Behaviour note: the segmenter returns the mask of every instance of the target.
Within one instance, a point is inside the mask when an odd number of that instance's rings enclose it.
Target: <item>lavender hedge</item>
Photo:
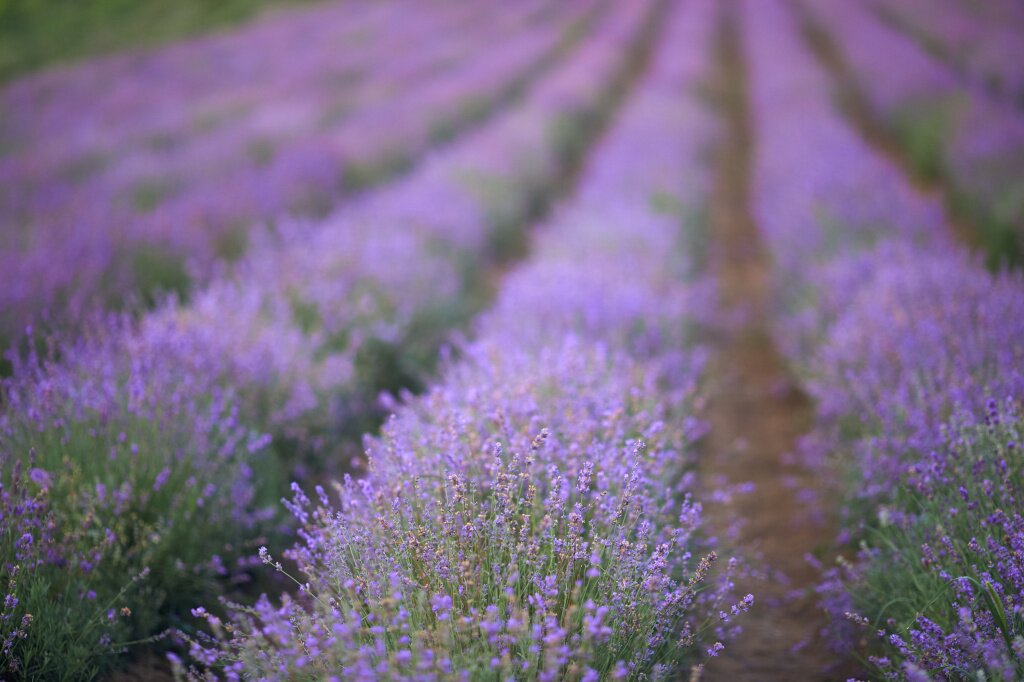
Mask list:
[[[138,297],[151,304],[169,290],[184,295],[216,274],[219,261],[237,259],[248,247],[250,227],[293,214],[322,215],[345,195],[396,173],[432,147],[512,99],[577,44],[601,9],[590,2],[555,8],[533,1],[501,12],[463,7],[418,7],[408,12],[397,4],[386,4],[368,18],[349,20],[346,6],[301,13],[193,45],[193,52],[177,46],[137,60],[93,63],[64,74],[48,74],[9,86],[3,94],[7,111],[0,129],[0,171],[0,219],[9,225],[0,248],[0,266],[11,278],[0,297],[5,312],[2,333],[17,338],[27,323],[63,324],[98,307],[121,305]],[[257,63],[248,58],[255,51],[264,55]],[[399,49],[412,41],[421,49]]]
[[[943,177],[952,185],[954,206],[975,219],[983,231],[979,239],[985,244],[992,264],[1019,259],[1024,218],[1024,168],[1021,164],[1024,147],[1024,116],[1014,107],[993,98],[989,92],[964,84],[955,72],[926,53],[908,37],[873,15],[865,3],[838,1],[808,4],[804,10],[833,41],[854,81],[858,95],[865,100],[872,115],[902,143],[916,169],[922,174]]]
[[[946,237],[936,207],[914,194],[892,166],[870,152],[828,107],[827,80],[796,40],[796,24],[781,5],[749,2],[746,7],[755,119],[760,151],[755,172],[755,210],[783,270],[782,300],[786,302],[778,329],[788,354],[819,406],[819,423],[806,445],[824,471],[838,471],[837,481],[846,491],[843,541],[855,554],[828,571],[820,588],[824,605],[835,617],[830,633],[839,652],[868,645],[871,674],[884,679],[1016,678],[1021,630],[1015,576],[1020,567],[1014,484],[1017,408],[1024,386],[1024,352],[1020,344],[1024,281],[1019,273],[993,273]],[[782,172],[792,186],[813,191],[782,191]]]
[[[900,3],[889,0],[879,0],[877,10],[882,17],[913,37],[928,51],[951,64],[967,78],[1018,105],[1024,105],[1024,69],[1021,65],[1023,55],[1019,37],[1024,25],[1024,14],[1009,6],[1003,10],[995,3],[970,6],[944,0],[914,0]]]

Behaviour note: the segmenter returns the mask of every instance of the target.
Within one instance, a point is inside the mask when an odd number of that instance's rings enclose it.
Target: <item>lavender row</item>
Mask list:
[[[801,40],[792,15],[773,1],[762,8],[746,7],[747,62],[751,75],[751,104],[756,148],[752,205],[753,214],[766,239],[777,270],[779,313],[787,322],[777,325],[780,350],[795,360],[814,349],[826,327],[849,305],[862,272],[835,267],[842,257],[856,264],[854,256],[890,238],[922,246],[946,241],[942,205],[917,193],[893,165],[872,152],[843,118],[828,97],[831,81]],[[772,29],[753,29],[768,21]],[[865,259],[864,268],[872,267],[872,259]]]
[[[13,542],[2,560],[11,576],[4,616],[3,667],[26,676],[63,673],[81,675],[116,664],[121,642],[151,634],[188,599],[193,605],[224,583],[247,577],[252,540],[275,527],[261,496],[274,491],[281,464],[268,445],[273,431],[277,452],[295,442],[320,456],[320,465],[341,465],[340,432],[373,403],[375,385],[364,383],[355,368],[374,364],[362,353],[376,344],[398,347],[419,312],[433,304],[455,305],[464,294],[460,277],[472,263],[486,257],[489,230],[510,229],[527,218],[581,148],[578,139],[568,145],[558,134],[587,128],[624,80],[654,18],[651,4],[633,3],[610,12],[576,57],[540,82],[520,105],[429,160],[416,173],[315,225],[290,225],[262,237],[233,273],[196,295],[190,306],[167,305],[138,322],[113,319],[54,349],[48,358],[13,359],[16,373],[6,384],[0,426],[5,494],[13,511],[3,516],[3,533],[29,535],[27,549]],[[58,646],[81,640],[73,655],[53,656]],[[45,583],[65,592],[53,600],[43,592]],[[59,540],[36,541],[40,527]],[[46,617],[48,603],[65,615]]]
[[[310,122],[314,128],[305,135],[307,145],[300,138],[294,148],[300,152],[299,157],[288,160],[282,157],[286,161],[275,174],[251,161],[250,156],[245,153],[246,145],[242,144],[247,136],[252,139],[252,133],[247,131],[248,126],[236,125],[218,130],[212,142],[225,142],[229,148],[234,144],[238,147],[239,154],[231,154],[227,148],[221,144],[211,144],[211,139],[206,139],[201,135],[194,136],[197,142],[191,152],[192,157],[187,165],[191,167],[201,166],[207,162],[199,163],[202,159],[194,158],[197,151],[208,156],[212,153],[214,158],[224,158],[235,159],[243,163],[248,163],[252,168],[244,173],[234,173],[216,183],[199,183],[192,193],[185,193],[180,202],[170,201],[175,205],[179,204],[188,215],[175,217],[169,206],[159,212],[159,216],[142,217],[129,215],[124,216],[132,228],[129,234],[155,238],[159,236],[153,230],[172,230],[178,241],[178,253],[188,255],[191,250],[196,256],[207,254],[207,260],[213,255],[211,251],[218,239],[212,226],[205,230],[203,226],[210,222],[214,227],[220,226],[221,230],[236,231],[235,237],[245,234],[239,231],[246,225],[239,225],[237,218],[227,214],[238,209],[258,208],[257,215],[273,216],[286,208],[288,201],[283,204],[277,199],[288,195],[288,186],[292,186],[293,191],[305,192],[307,187],[333,188],[340,180],[341,164],[331,160],[338,152],[337,145],[348,140],[351,148],[353,141],[363,142],[368,139],[376,138],[378,142],[384,138],[378,131],[375,135],[372,129],[367,129],[367,120],[373,120],[373,115],[361,123],[357,118],[346,128],[341,128],[348,132],[337,139],[338,144],[331,143],[330,136],[317,135],[315,120]],[[68,283],[63,281],[70,275],[75,276],[79,270],[87,270],[86,279],[96,280],[108,261],[115,256],[114,251],[121,247],[116,245],[125,238],[109,225],[110,220],[99,220],[103,227],[85,230],[81,238],[87,241],[86,245],[96,243],[97,249],[88,248],[84,249],[86,258],[79,257],[79,265],[75,267],[53,267],[49,248],[44,256],[40,251],[39,257],[34,259],[26,258],[26,254],[18,253],[10,254],[18,265],[40,275],[44,281],[34,282],[29,278],[14,278],[19,286],[13,287],[15,295],[22,294],[27,298],[26,307],[33,309],[38,301],[32,298],[41,295],[43,300],[51,295],[56,295]],[[546,29],[532,36],[535,44],[522,44],[510,46],[510,50],[500,53],[504,59],[496,55],[494,63],[484,59],[484,67],[495,67],[497,63],[505,62],[507,69],[500,69],[499,73],[520,68],[522,58],[528,63],[547,38],[549,43],[557,37],[557,29]],[[444,94],[452,95],[443,85],[446,81],[450,84],[459,82],[463,84],[463,97],[454,101],[464,101],[489,92],[489,86],[480,89],[479,79],[468,78],[472,70],[464,67],[460,70],[445,74],[449,80],[424,79],[427,85],[439,85]],[[431,92],[429,87],[411,89],[408,98],[398,98],[397,106],[415,105],[422,108],[424,112],[437,111],[439,115],[446,113],[451,116],[451,109],[439,104],[439,100],[433,98],[431,106],[424,98],[425,93]],[[289,105],[282,106],[280,97],[274,97],[271,91],[269,96],[262,103],[264,108],[277,109],[279,113],[268,116],[258,116],[273,125],[291,125],[288,118],[297,119],[299,123],[306,116],[291,116],[287,110]],[[86,202],[85,207],[93,206],[101,212],[108,211],[108,193],[93,191],[85,195],[93,198]],[[80,224],[84,206],[79,202],[71,207],[75,212],[74,219],[56,221],[56,229],[67,229],[71,225]],[[141,255],[136,255],[137,264],[127,263],[126,268],[136,264],[136,269],[145,269],[148,264],[147,254],[155,256],[160,254],[152,249],[143,249]],[[422,124],[424,128],[437,121],[436,117],[422,116],[414,126],[406,126],[412,132]],[[150,150],[149,155],[158,157],[161,163],[155,165],[162,169],[168,166],[168,158],[175,155],[168,152],[153,154]],[[321,75],[328,70],[321,59],[321,64],[307,64],[307,72]],[[37,242],[47,246],[61,242],[51,234],[41,236],[36,234]],[[175,259],[164,267],[170,267],[171,272],[164,275],[163,279],[177,275],[178,279],[185,278],[179,267],[174,267]],[[365,113],[383,117],[389,113],[388,109],[379,105]],[[130,170],[138,170],[139,164],[131,162],[131,155],[125,154],[120,157],[129,159],[122,164]],[[45,210],[32,210],[28,212],[32,219],[45,220]],[[304,164],[312,174],[303,171],[292,162],[303,158],[313,163]],[[81,240],[71,238],[73,247],[68,249],[70,254],[79,250]],[[47,172],[43,176],[44,181],[51,182],[60,174]],[[318,81],[306,78],[307,89],[319,87]],[[220,245],[230,250],[241,246],[228,239],[228,243]],[[403,138],[400,134],[388,139],[387,144],[396,143]],[[302,101],[316,102],[323,98],[314,96],[297,100]],[[521,55],[512,56],[514,47],[526,48]],[[195,230],[180,230],[181,224],[195,225]],[[244,190],[240,200],[232,199],[239,193],[233,189]],[[125,172],[128,181],[133,181],[134,172]],[[357,148],[349,155],[354,160],[359,156]],[[144,229],[147,220],[151,223],[155,222],[151,229]],[[380,46],[386,50],[393,46],[386,43]],[[91,263],[94,267],[83,267],[80,262],[84,260],[87,266]],[[85,287],[87,296],[93,290],[89,287]],[[154,166],[152,162],[145,163],[141,166]],[[189,241],[194,242],[194,249],[189,247]],[[297,99],[293,95],[288,101],[293,102]],[[105,244],[99,243],[105,239],[110,240]],[[95,252],[96,258],[87,257]],[[378,86],[389,82],[385,79]],[[497,82],[502,85],[502,80],[498,77]],[[17,183],[12,183],[12,192],[15,187]],[[420,137],[425,139],[426,134],[422,133]],[[416,61],[405,58],[405,62]],[[238,117],[227,117],[228,121]],[[291,82],[286,79],[282,85]],[[379,70],[387,73],[387,68]],[[52,278],[56,282],[46,282]],[[295,60],[282,60],[290,63]],[[438,41],[442,46],[445,41]],[[111,283],[110,288],[117,288]],[[126,285],[130,291],[132,286]],[[108,280],[110,275],[104,275]],[[328,52],[324,57],[329,58]],[[386,58],[383,63],[388,64]]]
[[[129,59],[93,61],[71,70],[29,78],[5,89],[5,153],[13,153],[34,147],[50,166],[87,165],[86,158],[138,151],[163,139],[164,146],[200,144],[204,135],[233,123],[245,130],[281,135],[299,123],[317,118],[307,107],[329,113],[328,104],[338,105],[339,119],[352,95],[371,96],[371,102],[400,86],[406,86],[476,46],[478,37],[490,36],[490,27],[481,10],[472,6],[406,6],[399,2],[352,6],[326,3],[313,10],[293,12],[217,37],[188,42]],[[514,28],[547,11],[541,3],[527,3],[519,10],[494,16],[497,27]],[[420,41],[422,49],[415,54],[398,52],[411,41]],[[281,115],[283,101],[302,95],[302,99],[289,103],[292,117]],[[450,40],[452,31],[468,32],[457,41]]]
[[[992,16],[983,9],[945,0],[915,0],[898,3],[891,0],[879,0],[878,10],[884,17],[919,41],[925,48],[940,58],[949,62],[969,79],[1018,105],[1024,105],[1024,53],[1021,46],[1021,34],[1024,29],[1024,15],[1018,12],[1016,16]]]
[[[834,42],[856,86],[857,92],[866,102],[871,114],[902,144],[918,173],[945,178],[952,188],[955,207],[977,220],[984,234],[978,235],[988,250],[992,262],[1019,257],[1024,224],[1024,164],[1024,117],[1018,109],[998,100],[979,87],[967,87],[955,72],[926,53],[921,46],[871,13],[867,4],[837,1],[809,4],[804,9]]]
[[[855,556],[827,572],[820,590],[834,621],[829,632],[838,651],[850,652],[868,638],[872,675],[885,679],[1014,678],[1020,674],[1016,640],[1024,633],[1013,614],[1019,612],[1019,514],[1014,452],[1018,419],[1012,407],[1024,392],[1024,349],[1021,345],[1024,280],[1019,274],[994,274],[946,237],[938,205],[914,193],[891,164],[870,152],[828,104],[828,80],[799,42],[796,20],[779,4],[748,2],[745,13],[758,151],[754,179],[754,210],[781,271],[779,341],[818,404],[818,425],[804,444],[806,453],[845,493],[843,547],[860,547]],[[1009,399],[1011,408],[995,407],[990,399]]]
[[[318,452],[335,436],[330,425],[358,419],[373,403],[387,378],[371,376],[376,369],[404,371],[371,354],[374,349],[401,354],[420,332],[428,333],[457,311],[464,297],[483,284],[486,266],[512,254],[504,252],[522,234],[522,227],[549,198],[572,160],[580,155],[586,132],[610,105],[615,88],[627,75],[631,57],[637,55],[650,17],[650,2],[610,12],[595,28],[594,35],[576,55],[536,86],[521,105],[431,157],[414,174],[366,196],[320,223],[284,225],[275,232],[262,233],[232,274],[197,294],[187,307],[169,306],[145,318],[136,339],[157,354],[184,364],[208,363],[202,368],[271,410],[260,414],[261,422]]]
[[[496,15],[434,18],[420,50],[397,50],[424,29],[414,24],[391,39],[368,43],[375,76],[339,89],[347,109],[337,110],[337,96],[322,82],[339,66],[326,41],[310,41],[321,49],[308,51],[306,59],[281,60],[303,66],[301,79],[288,70],[270,72],[266,79],[218,95],[219,123],[208,130],[196,130],[197,115],[187,115],[179,125],[165,125],[133,142],[133,132],[112,130],[110,146],[102,140],[66,159],[67,141],[75,134],[92,141],[91,128],[54,137],[66,144],[47,148],[31,147],[0,160],[5,187],[3,221],[9,224],[0,261],[12,280],[3,298],[6,332],[15,333],[45,312],[56,318],[134,296],[152,297],[164,289],[186,293],[192,280],[207,281],[218,258],[236,258],[245,249],[250,224],[294,213],[323,213],[345,193],[393,173],[433,145],[509,98],[563,54],[592,8],[589,3],[554,9],[532,2]],[[126,79],[132,84],[153,78],[145,69]],[[163,118],[167,113],[154,107],[148,117]],[[293,27],[285,20],[280,31],[287,36]],[[495,35],[507,38],[495,48]],[[106,114],[118,122],[117,111]]]
[[[333,77],[339,89],[324,94],[338,94],[395,70],[391,62],[380,63],[382,74],[368,71],[381,48],[396,48],[402,40],[427,39],[461,25],[472,29],[475,14],[465,8],[410,7],[409,24],[399,19],[401,3],[353,4],[347,7],[326,2],[318,7],[281,14],[222,34],[181,42],[152,52],[128,53],[26,78],[3,88],[5,153],[17,152],[20,146],[39,148],[46,159],[68,163],[84,155],[128,150],[155,136],[181,134],[195,119],[229,112],[224,103],[237,102],[244,121],[247,107],[259,106],[263,94],[271,91],[282,97],[328,84]],[[265,47],[254,52],[253,44]],[[427,50],[438,49],[428,43]]]
[[[236,29],[178,42],[152,51],[129,51],[22,78],[4,86],[5,132],[31,145],[47,145],[47,138],[73,127],[69,137],[78,143],[68,150],[69,158],[95,145],[112,147],[159,132],[162,127],[181,127],[190,117],[216,103],[218,93],[260,86],[267,80],[280,80],[279,71],[300,79],[303,67],[318,61],[306,54],[328,51],[342,64],[365,65],[357,55],[366,50],[365,44],[405,34],[412,27],[394,19],[404,10],[423,11],[414,18],[434,29],[444,16],[459,17],[461,9],[450,15],[430,13],[437,8],[404,7],[399,3],[351,3],[346,7],[328,3],[264,17]],[[135,70],[162,76],[162,82],[141,81],[128,88],[120,84],[138,80]],[[281,56],[289,51],[301,67],[295,68]],[[77,109],[81,115],[69,123],[68,109]],[[250,50],[253,43],[265,46],[260,52]],[[163,109],[168,113],[161,119],[153,109]],[[190,95],[194,113],[182,96]],[[98,96],[91,98],[83,97],[91,91]],[[122,135],[117,135],[118,122],[122,126]],[[131,120],[136,127],[123,128]]]
[[[709,180],[698,159],[715,126],[684,91],[705,69],[714,4],[697,1],[670,18],[651,72],[582,177],[578,195],[545,227],[533,259],[512,275],[495,308],[480,321],[477,337],[429,393],[399,408],[380,437],[367,440],[372,467],[364,481],[344,480],[335,502],[320,488],[314,501],[297,489],[288,505],[304,527],[298,543],[286,554],[300,569],[300,595],[233,611],[230,624],[203,608],[194,611],[214,632],[192,642],[193,676],[318,678],[329,673],[349,679],[616,679],[665,676],[704,657],[691,651],[709,629],[717,636],[732,628],[731,618],[750,605],[750,597],[730,607],[719,606],[732,590],[727,577],[703,589],[712,557],[696,558],[701,508],[688,497],[693,480],[676,472],[688,466],[688,446],[700,430],[689,409],[700,368],[699,354],[682,350],[689,290],[678,276],[679,216],[660,212],[655,197],[665,195],[684,205],[701,201]],[[284,573],[284,568],[263,548],[262,560]]]

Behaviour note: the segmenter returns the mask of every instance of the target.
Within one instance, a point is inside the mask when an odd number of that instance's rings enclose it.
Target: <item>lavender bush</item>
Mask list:
[[[1000,422],[999,413],[987,396],[1011,396],[1007,421],[1015,420],[1013,406],[1024,389],[1021,373],[1020,312],[1024,279],[1019,274],[994,276],[962,253],[922,258],[919,252],[906,260],[882,266],[831,330],[817,360],[813,391],[819,396],[830,424],[841,427],[846,445],[840,447],[854,455],[852,496],[860,499],[850,520],[850,534],[864,542],[857,564],[833,571],[822,590],[837,619],[863,613],[837,626],[847,644],[865,635],[859,626],[867,622],[884,633],[879,644],[886,652],[871,661],[882,671],[909,675],[915,667],[950,680],[982,670],[993,679],[1013,679],[1014,637],[1013,604],[986,592],[991,563],[965,558],[955,572],[943,557],[956,556],[955,546],[974,547],[1001,518],[994,508],[988,510],[964,497],[960,508],[950,501],[973,490],[994,494],[988,469],[1015,465],[1012,435],[986,439],[989,444],[974,448],[970,443],[981,438],[979,424]],[[947,615],[967,608],[967,619],[954,629]],[[998,639],[991,639],[993,623],[1009,618]],[[998,532],[995,540],[1013,545],[1015,536]],[[966,585],[973,580],[978,590],[970,601]],[[969,619],[976,619],[978,638],[966,637],[975,627]],[[930,559],[930,543],[942,561]],[[1012,516],[1012,495],[1004,508]],[[990,543],[988,549],[997,554],[1003,551]],[[947,654],[937,658],[937,645]]]
[[[240,424],[230,394],[209,387],[207,379],[125,353],[104,334],[63,345],[61,363],[31,357],[3,387],[4,414],[0,418],[0,480],[4,487],[3,535],[13,541],[3,545],[6,586],[10,595],[3,620],[5,642],[1,659],[7,674],[18,677],[87,677],[109,668],[128,641],[152,634],[188,593],[220,594],[217,580],[232,574],[241,575],[248,564],[244,551],[255,543],[268,515],[258,504],[258,486],[274,480],[272,461],[266,458],[266,438]]]
[[[1018,679],[1024,671],[1020,664],[1024,645],[1024,622],[1021,618],[1024,564],[1021,560],[1024,523],[1020,513],[1019,448],[1021,429],[1019,406],[1012,400],[1003,405],[992,400],[984,411],[984,422],[959,425],[955,419],[944,431],[941,444],[910,468],[905,485],[896,490],[890,506],[882,507],[860,564],[847,575],[854,610],[846,617],[868,637],[879,637],[884,653],[869,658],[878,675],[886,679]]]
[[[419,475],[383,479],[388,465],[362,482],[347,481],[340,489],[341,502],[331,506],[325,494],[315,506],[299,492],[289,506],[304,523],[303,541],[286,555],[300,568],[303,599],[273,607],[266,600],[239,616],[240,634],[220,653],[197,640],[190,653],[200,663],[224,665],[224,671],[316,677],[331,669],[352,677],[401,679],[418,674],[539,678],[623,676],[678,662],[678,654],[703,634],[706,622],[692,617],[697,603],[709,601],[703,585],[712,555],[700,561],[691,554],[692,535],[699,521],[699,507],[677,499],[662,481],[677,461],[678,432],[630,433],[659,414],[636,409],[653,398],[640,395],[622,360],[582,357],[586,350],[573,344],[547,358],[571,371],[582,362],[590,372],[538,377],[534,421],[559,420],[559,432],[540,431],[533,440],[516,419],[498,417],[495,405],[478,403],[479,415],[462,412],[456,423],[435,418],[416,441],[444,439],[447,453],[466,452],[453,469],[431,459],[430,445],[417,450]],[[382,458],[396,451],[414,457],[405,444],[415,436],[401,421],[388,428],[376,449]],[[561,416],[546,405],[545,392],[574,411]],[[586,389],[587,406],[581,406],[572,389]],[[649,435],[646,450],[630,437]],[[618,407],[621,419],[606,414]]]
[[[93,677],[106,670],[105,660],[117,644],[127,638],[130,613],[119,610],[127,589],[114,594],[97,592],[99,575],[105,567],[103,560],[117,539],[94,521],[87,520],[77,525],[61,525],[50,504],[51,474],[35,465],[35,457],[29,456],[26,468],[17,462],[0,482],[0,565],[4,574],[3,602],[0,608],[0,670],[6,678],[56,678],[72,676]]]

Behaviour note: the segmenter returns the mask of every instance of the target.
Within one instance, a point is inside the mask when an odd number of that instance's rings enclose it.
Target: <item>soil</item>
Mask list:
[[[836,679],[837,672],[822,672],[835,664],[817,634],[825,622],[811,591],[820,574],[805,558],[829,546],[835,535],[835,528],[798,498],[799,490],[820,487],[813,473],[789,458],[799,437],[812,426],[813,408],[792,377],[771,338],[772,265],[749,210],[749,184],[753,141],[747,111],[744,69],[734,7],[728,5],[723,13],[719,57],[718,98],[727,130],[719,149],[712,209],[713,266],[719,280],[721,303],[727,309],[743,311],[743,325],[716,334],[710,376],[708,413],[709,429],[701,464],[702,489],[720,489],[722,481],[732,484],[754,482],[754,492],[734,496],[730,504],[707,507],[713,530],[722,538],[739,520],[738,535],[725,540],[729,546],[744,547],[744,556],[760,575],[737,581],[740,593],[754,592],[756,605],[742,618],[743,634],[707,665],[702,679],[739,681]]]
[[[175,679],[169,662],[162,656],[154,652],[147,652],[131,662],[124,668],[113,673],[109,678],[109,682],[171,682]]]

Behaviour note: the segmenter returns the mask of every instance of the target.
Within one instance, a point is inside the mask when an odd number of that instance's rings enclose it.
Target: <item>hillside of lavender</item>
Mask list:
[[[0,680],[573,680],[982,680],[1024,680],[1024,6],[996,0],[313,0],[264,10],[240,1],[237,21],[212,14],[117,39],[114,52],[90,54],[88,34],[58,49],[60,13],[0,1],[0,17],[23,22],[25,47],[0,50],[0,395]],[[148,11],[142,2],[122,19],[102,2],[77,31],[123,32]]]

